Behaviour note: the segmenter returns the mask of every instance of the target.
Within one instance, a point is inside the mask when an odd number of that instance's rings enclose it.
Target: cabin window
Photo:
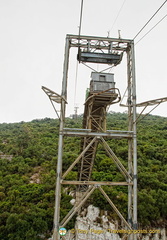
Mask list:
[[[106,81],[106,76],[104,75],[100,75],[99,77],[99,81],[104,81],[102,82]]]

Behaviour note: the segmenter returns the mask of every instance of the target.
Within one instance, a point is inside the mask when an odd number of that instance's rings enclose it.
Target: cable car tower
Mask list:
[[[59,120],[60,120],[59,139],[56,186],[55,199],[54,230],[53,239],[56,240],[60,239],[59,230],[60,227],[65,227],[68,222],[80,209],[95,189],[98,189],[121,219],[127,229],[133,230],[137,229],[137,152],[136,129],[136,92],[135,71],[134,40],[122,39],[74,35],[67,35],[66,39],[64,63],[62,87],[62,93],[60,95],[44,87],[43,89],[52,101],[59,103],[61,108]],[[70,48],[78,48],[78,53],[77,58],[80,63],[96,63],[113,66],[120,64],[124,53],[127,57],[127,98],[126,105],[128,113],[128,118],[127,129],[123,131],[119,130],[106,130],[106,115],[107,107],[122,100],[120,94],[119,89],[115,88],[114,75],[110,73],[102,72],[93,72],[91,76],[90,89],[87,95],[83,119],[83,125],[82,129],[65,128],[65,113],[67,101],[67,84],[69,60]],[[114,162],[126,180],[123,182],[103,182],[91,181],[91,175],[97,148],[99,142],[103,146],[107,154]],[[81,150],[79,155],[70,166],[65,173],[62,173],[63,155],[63,140],[65,136],[81,137]],[[127,186],[128,190],[128,218],[127,221],[103,189],[104,185],[113,186]],[[76,201],[74,206],[60,224],[61,188],[62,184],[73,185],[77,185],[76,197]],[[107,143],[106,139],[127,139],[128,163],[128,169],[125,168],[119,159]],[[68,174],[76,164],[78,167],[78,179],[73,181],[69,181],[65,179]],[[128,240],[137,240],[136,234],[128,234]]]

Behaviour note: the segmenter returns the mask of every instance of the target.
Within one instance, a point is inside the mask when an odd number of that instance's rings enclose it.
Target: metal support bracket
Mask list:
[[[54,102],[55,102],[62,105],[62,101],[64,101],[67,105],[67,103],[66,99],[57,93],[51,90],[50,89],[43,86],[42,85],[42,90],[46,93],[49,98],[54,109],[56,113],[59,120],[60,120],[60,115],[59,117],[58,111],[55,107],[53,103]],[[62,106],[61,107],[62,109]]]

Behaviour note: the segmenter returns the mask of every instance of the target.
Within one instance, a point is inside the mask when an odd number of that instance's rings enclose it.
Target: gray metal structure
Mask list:
[[[51,100],[61,104],[59,139],[56,187],[55,196],[55,202],[54,225],[53,239],[56,240],[60,239],[59,228],[65,226],[70,219],[74,216],[97,187],[103,195],[128,229],[137,229],[137,150],[136,127],[136,94],[135,71],[135,67],[134,44],[133,40],[98,37],[74,35],[67,35],[66,38],[65,52],[63,76],[62,87],[62,93],[59,95],[45,88],[43,88]],[[84,125],[88,127],[85,129],[69,129],[65,128],[65,112],[67,100],[67,82],[68,76],[69,54],[72,47],[78,48],[79,50],[78,60],[81,62],[83,61],[110,64],[115,66],[121,62],[122,56],[125,52],[127,56],[127,85],[128,93],[127,97],[128,119],[128,131],[122,131],[118,130],[112,131],[106,131],[103,119],[101,125],[98,123],[99,126],[98,131],[93,131],[91,126],[89,130],[90,123]],[[109,156],[111,157],[125,178],[125,182],[95,182],[90,180],[90,176],[84,180],[81,178],[76,181],[69,181],[64,179],[72,169],[83,157],[91,148],[96,148],[97,141],[101,143]],[[90,140],[85,144],[81,153],[67,170],[66,172],[62,174],[63,144],[63,140],[64,136],[81,136]],[[73,184],[81,186],[87,186],[79,197],[79,200],[67,215],[60,224],[61,184]],[[124,185],[128,186],[128,220],[126,220],[102,188],[103,185]],[[124,138],[128,139],[128,169],[125,168],[105,140],[104,138],[113,138],[120,139]],[[87,105],[89,114],[91,119],[95,119],[91,114],[91,99],[89,99]],[[137,240],[137,234],[131,234],[127,237],[131,240]],[[107,104],[111,104],[116,98],[110,98]],[[85,116],[85,121],[89,121],[89,117]],[[97,123],[97,118],[93,121]],[[80,174],[83,173],[81,168]],[[115,54],[117,58],[113,58]],[[104,118],[106,112],[104,112]]]

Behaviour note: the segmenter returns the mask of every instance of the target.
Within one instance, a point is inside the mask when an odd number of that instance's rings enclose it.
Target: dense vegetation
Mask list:
[[[0,125],[0,239],[3,240],[31,240],[46,239],[51,234],[53,222],[55,181],[58,143],[58,135],[59,121],[47,118],[42,120],[34,120],[28,123],[24,122],[9,124],[4,123]],[[167,151],[167,118],[149,115],[138,124],[138,211],[140,226],[162,227],[167,221]],[[92,175],[93,180],[104,181],[123,181],[122,175],[121,175],[112,161],[105,153],[104,149],[99,145]],[[127,211],[127,187],[104,187],[107,193],[126,218]],[[63,171],[73,162],[79,153],[80,145],[80,138],[69,137],[65,139],[64,150],[64,158]],[[126,140],[107,140],[111,147],[125,166],[127,166],[127,144]],[[108,113],[108,129],[122,129],[126,130],[127,115],[119,113]],[[71,207],[70,201],[72,197],[68,193],[74,189],[66,185],[62,191],[61,215],[64,217]],[[99,192],[95,192],[89,200],[87,204],[91,202],[102,209],[106,209],[110,211],[110,216],[115,219],[116,216],[106,202]],[[80,116],[77,121],[72,119],[68,118],[66,122],[66,127],[81,127],[82,117]],[[67,175],[67,179],[75,179],[77,176],[77,169],[75,168]],[[11,159],[8,155],[13,155]]]

